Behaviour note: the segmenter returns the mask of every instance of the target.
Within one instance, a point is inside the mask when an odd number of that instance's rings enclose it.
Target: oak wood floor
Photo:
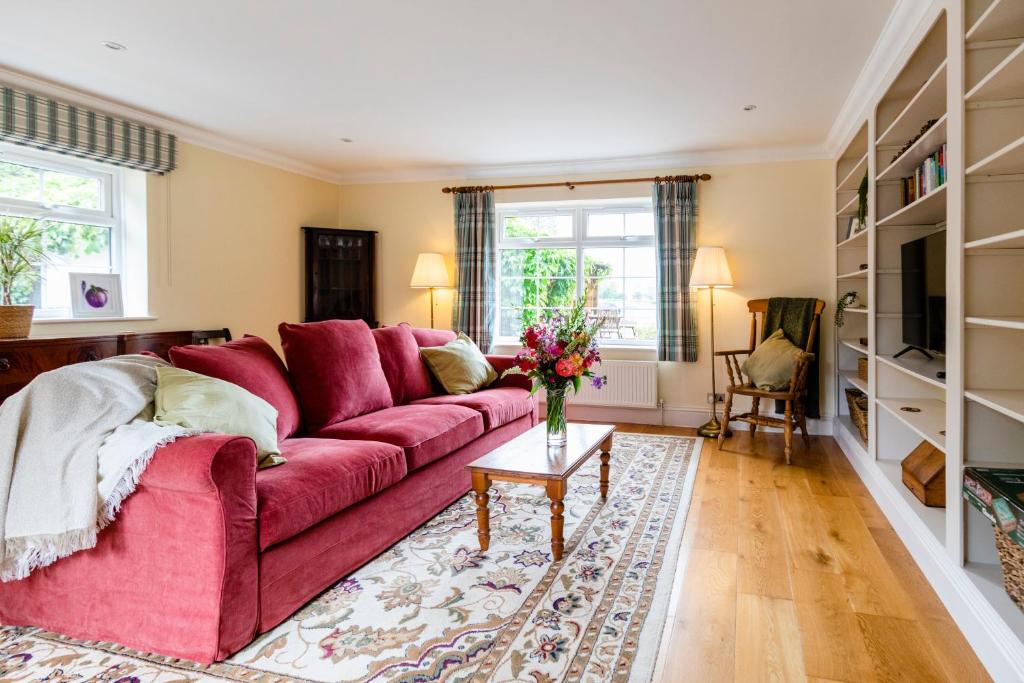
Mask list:
[[[820,681],[947,681],[966,682],[991,680],[844,455],[830,437],[814,437],[809,452],[797,438],[791,466],[783,464],[781,435],[760,433],[752,440],[746,429],[736,429],[721,451],[712,440],[705,440],[683,542],[678,578],[657,670],[661,681]],[[619,424],[618,430],[660,434],[691,435],[690,429]]]

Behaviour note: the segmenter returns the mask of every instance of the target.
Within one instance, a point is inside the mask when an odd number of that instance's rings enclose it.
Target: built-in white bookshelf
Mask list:
[[[915,41],[865,106],[871,113],[836,160],[836,296],[852,289],[864,293],[856,307],[846,311],[846,326],[836,332],[836,382],[840,409],[834,425],[835,437],[995,680],[1024,680],[1024,614],[1005,593],[990,522],[962,499],[962,475],[964,466],[1024,467],[1024,5],[1024,0],[953,0],[934,3],[923,18]],[[938,233],[945,234],[945,352],[929,358],[917,352],[903,353],[902,244]],[[914,497],[901,481],[901,461],[923,441],[945,454],[947,488],[946,508],[926,507]],[[945,144],[946,182],[904,202],[900,181]],[[871,181],[865,232],[846,235],[844,218],[857,208],[849,202],[863,168]],[[869,440],[862,441],[846,411],[844,389],[853,386],[869,394]],[[856,359],[867,358],[868,380],[861,380],[856,374]]]

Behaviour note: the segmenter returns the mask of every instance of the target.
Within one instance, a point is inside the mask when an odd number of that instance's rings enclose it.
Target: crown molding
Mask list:
[[[889,82],[894,74],[892,72],[903,63],[902,55],[908,49],[924,18],[936,9],[939,0],[898,0],[840,110],[825,140],[824,147],[831,158],[838,156],[848,142],[856,133],[875,106],[875,101],[881,84]]]
[[[731,150],[690,152],[586,160],[487,165],[437,166],[339,174],[335,182],[344,185],[384,183],[474,180],[525,177],[541,177],[571,174],[582,175],[649,170],[679,169],[701,165],[727,165],[820,159],[831,158],[826,149],[821,145],[762,148],[747,148]]]
[[[0,64],[0,81],[41,94],[130,119],[172,133],[183,141],[251,161],[334,184],[338,182],[336,172],[216,134],[210,131],[64,86],[17,71]]]

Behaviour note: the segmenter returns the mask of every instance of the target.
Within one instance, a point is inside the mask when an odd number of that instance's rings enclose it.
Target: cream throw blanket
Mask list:
[[[78,551],[96,546],[97,532],[111,522],[126,497],[132,493],[157,448],[179,437],[199,433],[176,426],[158,426],[143,418],[151,414],[156,385],[156,366],[166,364],[159,359],[140,355],[129,355],[67,366],[41,375],[0,407],[0,582],[25,578],[35,569]]]

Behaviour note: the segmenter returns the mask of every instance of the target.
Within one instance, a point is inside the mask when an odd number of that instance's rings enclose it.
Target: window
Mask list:
[[[2,146],[0,150],[0,215],[46,220],[42,246],[47,258],[34,277],[24,279],[13,293],[14,303],[35,304],[37,319],[70,317],[70,291],[68,274],[72,272],[123,273],[125,240],[122,219],[123,210],[121,194],[123,171],[115,167],[31,150]]]
[[[523,325],[531,323],[543,314],[566,309],[575,297],[585,294],[591,317],[604,321],[597,335],[602,340],[618,344],[653,345],[657,336],[656,313],[656,261],[653,212],[650,198],[597,202],[503,204],[497,206],[499,236],[498,249],[498,283],[499,339],[517,339]]]

